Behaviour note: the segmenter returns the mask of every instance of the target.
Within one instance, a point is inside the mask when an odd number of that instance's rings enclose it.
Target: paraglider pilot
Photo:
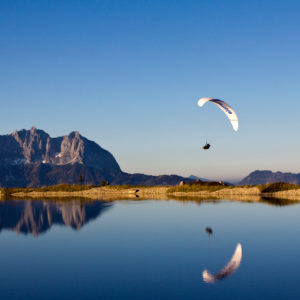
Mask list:
[[[208,150],[211,146],[210,144],[206,142],[206,144],[202,147],[204,150]]]

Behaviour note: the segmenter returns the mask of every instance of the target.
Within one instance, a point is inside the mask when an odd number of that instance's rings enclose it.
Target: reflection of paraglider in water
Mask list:
[[[236,247],[235,251],[231,259],[225,267],[218,273],[214,275],[210,273],[206,270],[204,270],[202,274],[203,278],[204,281],[208,283],[213,283],[217,281],[225,278],[235,272],[238,268],[241,262],[242,258],[242,247],[240,243],[238,243]]]
[[[212,228],[208,227],[206,227],[205,230],[210,236],[213,232]]]

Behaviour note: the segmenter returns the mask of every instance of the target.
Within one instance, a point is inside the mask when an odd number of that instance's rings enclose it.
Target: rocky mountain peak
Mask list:
[[[35,127],[33,127],[29,130],[14,131],[11,135],[19,145],[24,159],[26,163],[30,163],[42,160],[48,144],[49,142],[49,135],[42,130],[39,130]]]
[[[57,156],[59,160],[58,164],[75,163],[83,163],[83,159],[85,150],[85,143],[78,132],[73,132],[68,135],[69,136],[64,136],[62,140],[60,152]]]
[[[1,136],[0,140],[3,140],[0,146],[0,163],[2,157],[4,162],[11,164],[38,163],[57,165],[75,164],[76,163],[83,164],[101,169],[110,170],[120,172],[120,168],[119,166],[111,154],[95,143],[81,136],[78,131],[74,131],[67,135],[55,138],[51,138],[47,133],[33,126],[30,130],[26,130],[14,131],[10,136]]]
[[[78,131],[72,131],[69,135],[70,138],[76,138],[77,139],[82,138],[82,137]]]

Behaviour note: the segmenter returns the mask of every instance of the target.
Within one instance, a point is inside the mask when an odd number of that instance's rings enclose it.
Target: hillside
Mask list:
[[[284,182],[296,184],[300,184],[300,174],[287,173],[281,172],[274,172],[267,170],[257,170],[251,173],[239,182],[239,185],[255,185],[271,183],[280,182]]]

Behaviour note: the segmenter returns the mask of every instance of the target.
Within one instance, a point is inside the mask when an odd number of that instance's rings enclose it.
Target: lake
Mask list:
[[[70,201],[22,200],[0,200],[0,299],[177,299],[298,299],[300,295],[300,286],[298,282],[300,263],[300,205],[296,203],[266,200],[262,202],[254,203],[223,201],[197,201],[153,200],[123,200],[110,202],[74,200]],[[202,275],[205,269],[212,274],[218,274],[231,259],[239,242],[242,250],[241,262],[228,266],[232,269],[220,279],[216,278],[214,283],[205,282]]]

